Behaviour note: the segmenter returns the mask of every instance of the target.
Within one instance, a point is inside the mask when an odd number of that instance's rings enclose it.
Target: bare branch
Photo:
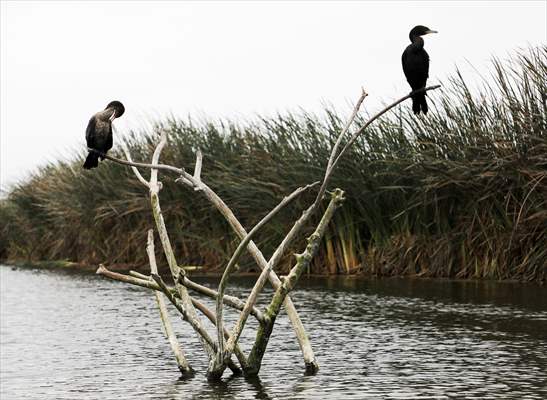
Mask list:
[[[97,274],[102,274],[112,279],[151,289],[161,291],[161,290],[153,280],[151,276],[148,276],[135,271],[129,271],[129,276],[112,272],[108,270],[101,264],[101,267],[97,270]],[[217,298],[217,292],[214,290],[190,280],[189,278],[181,276],[178,281],[186,287],[206,296],[215,299]],[[224,295],[224,304],[240,311],[244,309],[246,303],[236,297],[228,295]],[[262,313],[258,308],[253,307],[250,314],[254,316],[259,323],[264,323],[264,318]],[[178,294],[174,288],[170,288],[170,290],[176,297]],[[138,279],[136,280],[129,280],[130,276]],[[195,306],[195,300],[193,297],[192,300]]]
[[[284,303],[286,312],[291,322],[301,349],[307,370],[318,370],[318,365],[307,334],[296,309],[290,297],[287,296]],[[219,196],[209,187],[201,181],[200,192],[221,214],[226,220],[238,237],[242,239],[247,236],[247,232],[231,210]],[[248,244],[247,249],[259,267],[263,270],[268,268],[268,263],[262,253],[252,240]],[[268,278],[274,288],[276,288],[282,283],[273,270],[268,273]],[[195,187],[193,183],[184,179],[177,180],[183,183],[191,188]]]
[[[159,285],[157,281],[150,277],[150,280],[146,279],[142,279],[135,277],[117,273],[109,270],[100,263],[96,273],[117,281],[123,282],[157,291],[164,293],[169,300],[177,309],[184,320],[189,322],[193,327],[192,322],[196,323],[195,319],[191,321],[186,311],[178,298],[177,299],[178,294],[175,289],[170,288],[156,275],[163,284],[163,287]],[[216,343],[213,340],[208,334],[204,339],[211,348],[211,353],[215,353],[217,349]],[[207,318],[211,320],[210,316],[203,312],[204,305],[198,301],[192,298],[192,302],[194,306],[202,311]],[[242,355],[241,361],[243,367],[247,360],[240,350],[234,350],[234,353],[238,359],[238,361]],[[232,371],[236,373],[240,372],[238,367],[234,363],[230,361],[228,366]],[[212,319],[213,325],[216,320],[213,313]],[[199,330],[204,331],[201,325],[199,325]],[[142,275],[134,271],[130,271],[134,274]]]
[[[216,326],[216,317],[214,313],[202,303],[197,300],[193,299],[193,303],[195,307],[207,317],[212,324]],[[237,345],[233,352],[244,370],[247,368],[247,359],[239,347]],[[227,340],[229,336],[229,332],[224,328],[224,335]]]
[[[287,250],[311,216],[316,210],[327,188],[330,178],[340,159],[348,149],[370,124],[379,118],[385,113],[413,95],[425,91],[437,89],[441,85],[435,85],[412,92],[396,101],[379,112],[372,117],[361,127],[354,133],[348,142],[343,148],[335,159],[334,156],[337,149],[337,145],[335,145],[332,151],[327,168],[324,178],[315,201],[309,208],[304,211],[299,219],[295,223],[289,232],[279,245],[270,259],[268,264],[272,264],[272,270],[278,264]],[[355,109],[346,127],[349,127],[356,114]],[[363,98],[363,94],[356,104],[356,108],[362,101]],[[342,130],[339,140],[345,132]]]
[[[327,166],[324,179],[315,201],[309,208],[305,210],[278,247],[270,259],[267,268],[264,268],[261,274],[257,280],[247,301],[246,306],[254,305],[259,292],[261,291],[265,282],[265,276],[271,272],[280,261],[284,254],[306,223],[310,217],[316,210],[323,196],[328,184],[330,177],[340,158],[347,150],[349,146],[345,146],[337,157],[336,154],[341,141],[355,119],[363,101],[367,95],[363,89],[361,96],[357,101],[352,114],[339,136],[332,150]],[[244,310],[233,329],[232,334],[226,346],[226,352],[229,352],[234,344],[237,343],[237,338],[240,333],[246,317]],[[356,135],[362,133],[367,126],[386,112],[415,93],[415,91],[399,100],[375,115],[362,127],[354,134],[350,140],[350,146],[355,140]],[[435,89],[441,86],[434,86],[434,87],[422,89],[425,91]],[[317,368],[316,364],[309,364],[311,369]],[[290,301],[289,297],[284,299]]]
[[[201,181],[202,157],[203,159],[202,153],[200,149],[198,149],[196,153],[196,161],[194,173],[193,177],[196,183]]]
[[[218,292],[205,286],[199,284],[190,280],[187,276],[182,276],[178,279],[180,283],[188,288],[196,291],[199,293],[214,299],[218,299]],[[244,309],[245,303],[240,299],[236,297],[228,295],[223,295],[223,303],[235,309],[242,310]],[[257,307],[252,307],[251,314],[261,323],[265,322],[264,321],[262,313]]]
[[[143,279],[114,272],[107,269],[103,264],[99,264],[96,274],[105,276],[111,279],[138,286],[146,288],[153,290],[161,291],[161,288],[153,281],[147,279]]]
[[[91,148],[88,148],[88,150],[98,154],[100,156],[117,163],[134,167],[139,167],[153,169],[163,170],[173,172],[179,175],[185,175],[192,176],[188,174],[183,169],[163,164],[157,164],[157,165],[142,163],[138,162],[128,161],[111,156],[107,154]]]
[[[158,185],[151,185],[150,194],[154,218],[156,222],[156,226],[161,240],[165,256],[167,260],[177,291],[191,323],[192,328],[198,333],[198,337],[204,347],[210,358],[214,357],[213,347],[207,343],[202,333],[204,331],[200,321],[192,304],[192,300],[186,288],[178,283],[178,278],[179,274],[185,275],[184,270],[178,268],[174,253],[167,231],[159,203],[159,197],[157,191]]]
[[[176,359],[179,370],[185,375],[194,373],[186,358],[176,337],[168,314],[166,305],[162,293],[156,291],[154,292],[160,315],[166,335]],[[151,228],[148,233],[146,250],[149,258],[151,274],[157,274],[158,272],[154,249],[154,244],[153,231]],[[154,178],[150,178],[152,183]],[[153,175],[155,170],[152,170]]]
[[[194,183],[193,179],[191,180],[186,177],[182,175],[175,179],[175,182],[181,182],[197,191],[201,189],[200,188],[199,185],[195,184]]]
[[[167,171],[174,172],[180,176],[176,181],[184,184],[192,188],[198,188],[204,195],[222,214],[240,239],[242,239],[248,234],[232,212],[214,191],[202,182],[195,182],[192,175],[189,174],[183,169],[161,164],[156,165],[132,162],[118,159],[93,149],[89,149],[114,162],[130,166],[148,168],[154,168]],[[285,300],[285,308],[294,329],[302,351],[307,369],[318,369],[318,365],[309,341],[308,336],[291,299],[287,296]],[[253,241],[249,241],[248,250],[259,266],[263,271],[268,266],[268,262]],[[268,279],[276,289],[281,282],[273,270],[269,270]]]
[[[272,270],[276,267],[289,247],[297,236],[317,207],[314,203],[302,213],[301,217],[295,222],[291,229],[276,249],[273,254],[268,263],[269,268]]]
[[[216,304],[217,324],[217,337],[219,344],[219,351],[221,354],[224,350],[223,335],[223,322],[222,318],[223,310],[223,302],[221,297],[223,296],[228,282],[229,277],[235,265],[250,241],[259,230],[262,227],[267,223],[280,211],[293,200],[301,194],[310,188],[316,186],[319,182],[314,183],[297,189],[287,196],[271,211],[256,224],[252,229],[243,239],[233,254],[226,268],[225,269],[218,288],[218,295]],[[240,322],[241,324],[240,333],[250,312],[250,307],[245,312],[243,317]]]
[[[156,261],[154,243],[153,230],[149,229],[147,233],[147,243],[146,250],[148,257],[150,265],[150,270],[151,274],[158,274],[157,264]]]
[[[416,90],[401,98],[397,100],[377,113],[372,117],[360,128],[353,134],[350,140],[346,144],[340,152],[332,164],[330,169],[326,171],[324,182],[322,186],[326,186],[332,172],[341,158],[347,150],[357,139],[364,131],[367,127],[384,114],[404,101],[412,97],[413,95],[432,90],[435,90],[441,87],[441,85],[435,85],[427,87]]]
[[[308,239],[308,244],[304,253],[297,255],[297,262],[283,282],[277,289],[270,303],[265,312],[266,324],[259,326],[254,344],[249,357],[249,367],[247,371],[248,374],[258,374],[261,364],[274,324],[279,313],[284,300],[288,294],[294,287],[304,269],[307,267],[319,248],[320,241],[324,235],[327,227],[334,214],[335,210],[340,206],[344,199],[344,192],[337,188],[332,194],[330,202],[313,234]]]
[[[204,330],[192,302],[192,299],[186,288],[178,283],[178,278],[179,274],[185,274],[184,270],[178,268],[174,253],[167,230],[160,206],[159,195],[160,185],[157,179],[159,169],[175,170],[180,175],[188,175],[184,170],[168,166],[160,168],[159,159],[161,152],[167,141],[167,134],[163,129],[160,141],[156,147],[152,159],[152,168],[149,185],[150,200],[155,223],[160,239],[176,289],[188,318],[192,327],[198,334],[198,338],[206,351],[210,359],[214,357],[215,353],[211,344],[207,342],[206,338],[203,334]],[[171,292],[165,294],[169,299],[174,298]],[[158,276],[153,273],[152,276]]]
[[[133,270],[130,270],[129,273],[129,275],[140,279],[148,280],[152,280],[153,279],[149,276],[145,275]]]
[[[181,314],[184,320],[190,323],[190,324],[203,340],[210,349],[207,354],[215,354],[217,350],[217,345],[206,330],[202,326],[199,320],[197,320],[194,316],[190,315],[181,303],[169,290],[159,275],[154,274],[152,277],[171,302]],[[239,373],[240,371],[238,367],[233,362],[229,361],[227,366],[235,373]]]
[[[167,142],[167,134],[165,130],[162,130],[160,140],[153,154],[152,161],[152,165],[157,165],[159,161],[159,158],[164,147]],[[150,181],[150,186],[159,184],[158,183],[157,179],[158,175],[158,169],[154,168],[151,170]]]
[[[134,271],[129,272],[130,275],[125,275],[108,270],[103,264],[100,264],[96,272],[96,274],[102,275],[110,279],[130,284],[141,287],[160,292],[164,290],[155,282],[151,276],[147,276]],[[225,304],[240,310],[243,308],[243,301],[235,297],[229,296],[225,296]],[[175,297],[179,298],[176,289],[167,286],[171,294]],[[259,310],[255,308],[258,315],[257,318],[262,324],[264,322],[264,318]],[[214,293],[212,297],[216,298],[216,292],[203,286],[193,283],[194,284]],[[192,303],[197,309],[200,302],[192,297]],[[206,292],[202,294],[208,295]],[[199,289],[198,292],[202,293]]]
[[[363,102],[368,95],[363,88],[360,98],[357,101],[355,105],[352,113],[346,124],[340,133],[334,146],[333,147],[327,166],[327,171],[330,170],[335,157],[339,146],[343,138],[351,126],[354,121]]]
[[[135,166],[131,166],[131,168],[139,181],[144,185],[149,188],[149,182],[143,177],[139,171]],[[131,156],[129,151],[125,142],[122,141],[122,149],[126,157],[129,162],[132,162]]]
[[[176,298],[159,275],[155,274],[150,275],[156,283],[160,289],[177,309],[180,313],[184,320],[188,321],[197,333],[206,341],[207,345],[213,347],[214,342],[207,331],[203,328],[200,322],[190,315],[183,304],[181,304],[180,300]]]

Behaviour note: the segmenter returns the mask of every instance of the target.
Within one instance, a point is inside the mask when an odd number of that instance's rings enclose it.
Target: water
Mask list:
[[[182,380],[162,332],[152,292],[91,275],[0,267],[1,295],[1,331],[0,399],[196,399],[219,398],[235,399],[386,398],[401,399],[410,398],[547,399],[547,290],[541,286],[500,283],[399,280],[314,279],[303,282],[292,295],[311,337],[321,368],[317,376],[304,376],[302,358],[286,316],[278,319],[259,378],[252,380],[226,373],[222,383],[212,384],[205,379],[206,360],[198,342],[186,324],[181,324],[173,312],[173,321],[187,357],[198,373],[194,378]],[[237,279],[230,288],[230,294],[243,295],[251,285],[251,279]],[[248,352],[253,335],[246,328],[242,347]],[[232,311],[229,321],[236,317]],[[201,281],[212,285],[212,280]]]

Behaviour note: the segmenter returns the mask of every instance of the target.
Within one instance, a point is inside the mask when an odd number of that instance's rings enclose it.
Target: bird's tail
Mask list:
[[[99,154],[98,154],[94,152],[89,152],[83,166],[84,169],[89,169],[93,168],[98,167]]]
[[[426,97],[425,93],[422,93],[412,96],[412,105],[413,113],[418,114],[419,114],[421,110],[424,114],[427,114],[428,110],[428,106],[426,101]]]

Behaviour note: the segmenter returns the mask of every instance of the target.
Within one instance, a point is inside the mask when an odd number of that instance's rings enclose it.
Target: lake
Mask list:
[[[205,378],[206,359],[193,331],[172,312],[172,321],[187,357],[197,373],[193,378],[182,379],[163,333],[152,292],[109,280],[95,275],[2,266],[0,270],[1,291],[0,366],[0,399],[232,399],[364,399],[368,398],[419,399],[469,398],[484,399],[547,399],[547,288],[532,284],[403,279],[303,278],[292,296],[309,334],[321,368],[316,376],[305,376],[301,354],[286,315],[278,318],[259,378],[252,380],[226,372],[221,383],[209,383]],[[254,281],[249,278],[233,278],[228,294],[245,296]],[[248,352],[256,323],[252,321],[243,332],[242,348]],[[238,315],[230,309],[226,309],[228,326]],[[215,279],[195,279],[201,283],[215,287]],[[262,306],[271,292],[269,288],[260,299]]]

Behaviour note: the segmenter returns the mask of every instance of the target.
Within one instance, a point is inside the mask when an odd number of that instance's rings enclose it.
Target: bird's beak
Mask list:
[[[425,34],[438,33],[438,31],[433,30],[429,30],[425,32],[427,33]]]
[[[109,119],[111,123],[116,117],[116,111],[114,110],[110,118]]]

